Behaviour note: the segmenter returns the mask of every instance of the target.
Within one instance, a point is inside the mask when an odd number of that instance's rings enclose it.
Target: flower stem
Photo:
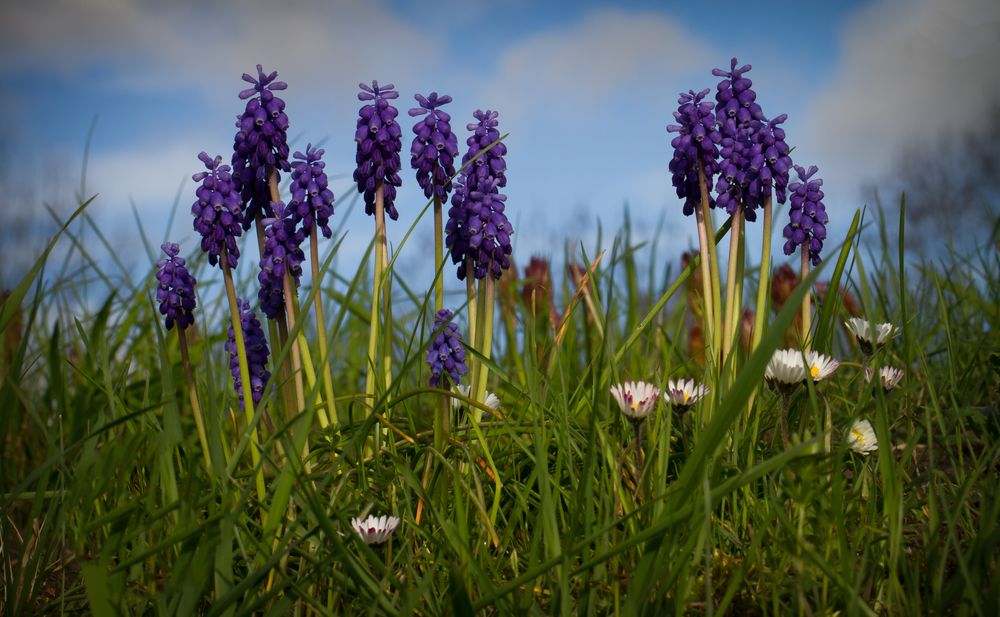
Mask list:
[[[804,296],[801,307],[802,325],[802,341],[806,352],[810,351],[811,341],[810,337],[811,325],[811,290],[807,290]],[[809,273],[810,265],[808,243],[803,243],[801,247],[801,257],[800,280],[804,284]]]
[[[237,351],[241,380],[243,385],[242,394],[244,406],[244,411],[248,427],[251,432],[250,449],[252,462],[256,470],[256,488],[260,502],[264,503],[266,493],[263,474],[263,470],[260,465],[260,440],[254,420],[255,416],[248,362],[238,303],[235,293],[235,289],[226,251],[223,246],[220,257],[228,300],[230,307],[231,320]]]
[[[305,398],[303,381],[302,362],[299,341],[296,339],[292,341],[291,353],[292,359],[292,369],[294,378],[297,409],[295,411],[296,414],[305,408]],[[285,307],[288,325],[290,331],[294,331],[296,326],[296,313],[293,306],[292,297],[293,292],[292,287],[291,276],[286,269],[283,279]],[[290,416],[288,420],[293,419]]]
[[[476,345],[477,341],[476,337],[477,333],[476,284],[474,269],[470,259],[466,259],[465,265],[466,273],[467,313],[469,324],[469,345],[474,349],[478,349]],[[471,387],[470,394],[474,394],[475,390],[475,378],[477,370],[477,360],[471,353],[468,357],[468,365]]]
[[[714,226],[709,206],[709,196],[707,182],[703,170],[699,169],[699,183],[701,195],[701,200],[700,204],[705,224],[711,232],[706,231],[706,245],[709,261],[709,267],[711,274],[709,278],[712,297],[712,327],[706,335],[706,341],[711,340],[710,350],[717,354],[721,346],[722,328],[722,306],[719,268],[717,252],[714,236]]]
[[[320,365],[316,368],[323,371],[324,390],[327,401],[328,416],[324,413],[318,414],[321,426],[325,428],[331,422],[337,422],[337,415],[332,376],[332,369],[329,358],[326,327],[323,309],[321,279],[319,263],[317,225],[313,223],[310,240],[311,264],[313,275],[313,283],[316,288],[314,295],[317,326],[317,334],[319,339]]]
[[[770,286],[770,271],[772,219],[772,212],[771,195],[766,195],[763,205],[763,217],[762,246],[759,277],[760,281],[757,293],[755,320],[752,336],[751,353],[758,347],[762,338],[767,311],[767,299]]]
[[[203,418],[197,394],[195,382],[192,371],[190,361],[186,337],[185,328],[178,325],[178,338],[183,368],[187,382],[192,411],[200,443],[203,453],[207,472],[212,476],[212,462]]]
[[[739,239],[743,216],[743,208],[741,204],[731,218],[732,222],[730,230],[730,245],[727,269],[726,303],[723,333],[723,342],[720,366],[724,366],[729,359],[729,355],[734,345],[736,320],[734,316],[738,314],[740,302],[736,295],[736,285],[739,249]]]
[[[368,366],[365,395],[374,406],[375,382],[376,377],[377,355],[380,319],[379,312],[381,293],[382,265],[382,252],[385,240],[384,215],[384,184],[380,181],[376,186],[375,198],[376,228],[374,266],[374,282],[370,320],[370,334],[367,360]]]
[[[490,360],[491,354],[495,299],[495,280],[488,274],[484,280],[485,284],[484,305],[482,328],[480,334],[482,341],[480,352],[486,361]],[[480,402],[485,402],[485,395],[489,368],[486,362],[481,362],[476,382],[477,386],[475,401]]]
[[[434,263],[434,271],[437,272],[443,261],[443,222],[442,205],[438,196],[434,196],[434,240],[435,244]],[[443,309],[444,293],[443,277],[439,272],[435,280],[435,313]]]
[[[383,311],[382,341],[383,349],[384,388],[388,393],[392,383],[392,352],[393,340],[392,335],[393,331],[392,326],[393,319],[392,314],[392,272],[389,268],[388,255],[388,247],[386,242],[383,246],[382,253],[384,286],[382,295]],[[383,216],[382,225],[382,235],[384,242],[386,237]]]

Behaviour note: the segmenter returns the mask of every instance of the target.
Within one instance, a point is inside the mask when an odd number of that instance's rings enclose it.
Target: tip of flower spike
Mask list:
[[[161,248],[168,256],[172,257],[176,257],[179,253],[179,245],[176,243],[167,242],[162,244],[161,243]]]

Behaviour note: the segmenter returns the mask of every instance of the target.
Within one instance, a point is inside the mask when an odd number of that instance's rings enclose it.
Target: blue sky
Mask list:
[[[450,109],[463,144],[466,124],[475,108],[496,108],[508,138],[508,211],[516,227],[516,255],[523,264],[532,253],[559,255],[563,240],[596,242],[597,219],[615,229],[628,202],[640,236],[648,239],[661,215],[665,222],[660,245],[677,254],[696,240],[692,221],[683,217],[669,182],[669,124],[678,91],[716,86],[710,71],[735,57],[754,66],[751,76],[766,116],[788,113],[787,131],[796,162],[821,168],[835,238],[862,202],[860,185],[884,173],[900,145],[948,130],[968,130],[998,97],[994,60],[1000,56],[1000,4],[992,0],[879,0],[840,2],[718,2],[703,6],[685,2],[408,2],[377,0],[362,2],[157,2],[102,0],[7,2],[0,9],[0,135],[24,172],[19,181],[38,185],[23,195],[33,203],[4,202],[5,217],[15,208],[39,208],[38,201],[68,205],[77,186],[85,138],[92,119],[98,117],[88,165],[87,191],[101,193],[92,212],[121,247],[134,241],[133,202],[147,227],[194,247],[188,212],[199,150],[230,156],[242,74],[259,62],[289,83],[286,99],[295,146],[323,140],[341,213],[354,191],[349,181],[355,149],[353,138],[358,81],[394,82],[401,93],[400,108],[410,107],[413,93],[445,92],[455,97]],[[398,206],[402,214],[389,235],[397,241],[425,201],[407,167]],[[347,268],[368,241],[370,222],[357,211],[349,219],[343,259]],[[181,211],[170,231],[163,228],[179,188]],[[419,232],[413,242],[426,246],[431,232]]]

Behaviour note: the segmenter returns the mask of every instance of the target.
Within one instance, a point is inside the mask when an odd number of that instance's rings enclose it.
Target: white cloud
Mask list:
[[[261,61],[268,70],[278,69],[283,79],[323,92],[327,84],[355,83],[378,71],[392,70],[395,74],[409,75],[431,70],[441,55],[442,46],[435,38],[399,20],[384,1],[372,0],[363,2],[307,0],[285,3],[261,0],[241,1],[157,3],[138,0],[63,0],[45,3],[6,3],[0,11],[0,73],[38,68],[65,73],[95,71],[110,76],[114,88],[149,90],[198,87],[232,96],[228,88],[218,89],[219,76],[239,75]],[[404,54],[400,50],[419,52]]]
[[[504,110],[506,117],[516,119],[528,110],[547,110],[550,114],[571,113],[573,108],[586,110],[603,103],[612,95],[622,100],[645,98],[665,87],[672,78],[686,74],[713,56],[711,45],[689,33],[681,24],[658,13],[644,13],[608,9],[589,12],[580,22],[540,32],[515,43],[502,52],[498,60],[496,77],[490,81],[483,98]]]
[[[974,128],[990,105],[1000,99],[1000,84],[995,77],[997,59],[1000,55],[1000,4],[994,0],[928,0],[918,3],[895,0],[880,0],[856,13],[845,25],[841,38],[843,56],[832,79],[816,93],[806,119],[806,150],[816,153],[830,180],[831,171],[837,181],[827,185],[854,185],[885,172],[899,147],[915,140],[934,137],[942,131]]]

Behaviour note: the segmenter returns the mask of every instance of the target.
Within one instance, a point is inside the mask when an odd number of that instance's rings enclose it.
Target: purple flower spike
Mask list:
[[[328,178],[324,171],[325,164],[321,159],[324,153],[324,149],[315,149],[309,144],[304,155],[300,151],[293,154],[296,160],[292,163],[291,186],[292,199],[289,204],[289,209],[294,217],[303,223],[303,232],[306,236],[311,232],[313,224],[317,224],[325,237],[330,238],[332,233],[329,227],[329,219],[333,214],[334,193],[328,188]]]
[[[469,150],[463,158],[463,168],[454,193],[446,227],[446,245],[451,253],[453,262],[458,264],[458,278],[463,281],[466,276],[466,259],[471,260],[476,278],[481,279],[488,275],[497,280],[510,265],[512,226],[504,213],[506,196],[499,191],[506,183],[505,145],[501,142],[482,152],[500,138],[497,112],[477,110],[474,115],[479,122],[466,125],[474,134],[467,139]]]
[[[453,314],[449,309],[442,309],[435,314],[434,332],[438,333],[428,349],[427,362],[431,371],[431,375],[429,383],[431,387],[442,387],[442,376],[447,375],[452,384],[458,384],[462,376],[467,373],[466,356],[457,325],[451,321]]]
[[[411,149],[411,165],[417,172],[417,180],[427,198],[437,197],[440,203],[446,203],[452,187],[451,179],[455,174],[454,162],[458,155],[457,138],[450,128],[450,115],[438,108],[452,101],[452,97],[445,95],[440,96],[433,91],[428,98],[418,94],[414,96],[420,106],[409,110],[409,116],[427,115],[412,127],[415,134]]]
[[[207,254],[211,265],[217,264],[223,248],[225,248],[229,267],[236,268],[239,256],[239,251],[235,239],[242,234],[243,214],[239,195],[228,165],[221,165],[221,155],[212,160],[204,151],[198,157],[204,164],[207,170],[193,175],[194,181],[201,183],[196,192],[198,200],[192,205],[193,223],[194,229],[202,236],[201,247]]]
[[[194,323],[193,312],[196,305],[194,290],[196,279],[186,270],[185,259],[179,256],[179,246],[175,243],[163,243],[160,248],[166,253],[167,258],[158,260],[156,277],[158,281],[157,298],[160,313],[164,315],[167,330],[171,329],[175,323],[182,330]]]
[[[791,160],[788,156],[789,150],[784,141],[784,130],[778,127],[788,116],[782,115],[768,122],[756,100],[756,94],[752,87],[752,81],[744,75],[752,69],[750,64],[737,67],[738,61],[733,57],[729,71],[714,68],[713,75],[725,78],[717,86],[715,113],[722,137],[720,152],[721,160],[719,177],[716,184],[717,204],[731,214],[735,214],[742,204],[745,219],[751,222],[756,220],[756,210],[774,188],[779,202],[784,202]]]
[[[764,196],[770,191],[772,184],[778,203],[784,203],[786,199],[786,191],[789,180],[789,173],[793,165],[792,161],[789,155],[790,149],[785,141],[785,131],[779,125],[785,122],[788,114],[783,114],[766,123],[762,123],[753,137],[755,157],[761,157],[764,165],[760,168],[759,175]]]
[[[359,84],[361,91],[358,95],[360,101],[373,101],[360,108],[355,139],[358,144],[356,158],[357,167],[353,176],[359,190],[364,196],[367,215],[375,214],[375,195],[379,182],[384,184],[384,209],[391,219],[398,220],[398,213],[394,205],[396,190],[402,183],[400,172],[401,129],[396,119],[399,111],[387,101],[399,97],[392,84],[380,86],[374,80],[371,85]]]
[[[673,185],[679,198],[684,199],[684,215],[691,215],[700,202],[699,168],[704,171],[707,186],[711,186],[713,177],[719,170],[718,158],[719,154],[718,145],[722,139],[718,129],[718,124],[714,112],[714,104],[702,101],[710,90],[706,89],[698,93],[692,91],[680,94],[678,110],[672,115],[679,124],[667,126],[667,131],[679,134],[671,140],[671,146],[675,151],[669,165]],[[709,207],[715,207],[714,201],[710,197]]]
[[[242,79],[254,86],[239,92],[239,99],[248,99],[244,113],[238,117],[236,123],[238,130],[235,136],[232,165],[245,210],[244,229],[249,229],[258,214],[269,216],[270,192],[268,184],[268,173],[270,169],[290,171],[287,140],[288,118],[284,112],[285,102],[273,92],[287,89],[287,83],[276,80],[277,72],[265,75],[259,63],[256,67],[258,75],[256,79],[247,73],[243,74]]]
[[[264,249],[260,265],[258,280],[261,286],[258,293],[261,309],[269,319],[275,319],[284,309],[284,276],[287,271],[296,285],[302,273],[301,265],[305,258],[301,245],[305,237],[304,231],[297,227],[296,220],[289,209],[280,202],[273,202],[271,206],[276,216],[262,220],[265,227]]]
[[[270,377],[270,373],[266,368],[269,356],[269,351],[266,339],[260,323],[247,301],[238,301],[241,318],[241,324],[245,345],[251,385],[251,397],[255,406],[259,403],[262,397],[264,388]],[[234,382],[234,387],[241,409],[244,408],[243,395],[243,389],[234,330],[230,325],[228,332],[228,338],[224,349],[229,352],[230,367]]]
[[[786,255],[792,254],[800,246],[804,245],[808,246],[811,263],[815,266],[821,262],[820,254],[826,235],[826,227],[828,219],[823,202],[822,179],[811,179],[818,170],[817,166],[812,166],[807,170],[798,165],[794,167],[801,181],[792,183],[788,187],[791,192],[790,200],[789,222],[783,230],[783,235],[786,239],[783,249]]]

